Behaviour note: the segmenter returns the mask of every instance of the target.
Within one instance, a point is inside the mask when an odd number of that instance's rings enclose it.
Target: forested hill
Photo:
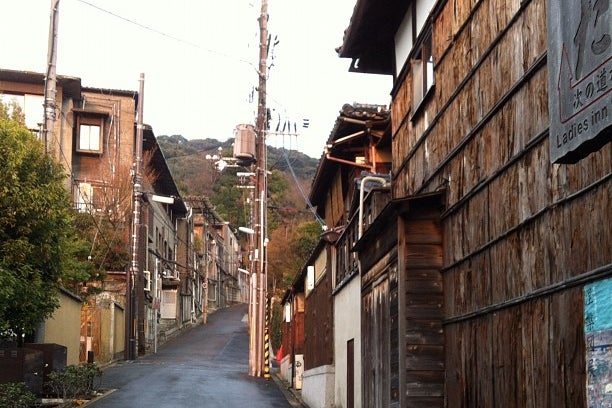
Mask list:
[[[206,160],[206,155],[212,155],[217,154],[221,146],[224,157],[231,156],[233,149],[233,139],[229,139],[223,142],[212,138],[192,140],[188,140],[182,136],[178,135],[171,136],[158,136],[157,140],[168,162],[173,162],[171,168],[174,176],[180,178],[180,174],[186,174],[186,167],[190,167],[195,164],[199,167],[203,167],[210,164],[210,160]],[[297,177],[302,180],[311,179],[314,175],[319,160],[312,158],[298,151],[292,150],[290,151],[269,146],[267,147],[268,157],[268,164],[269,170],[276,169],[285,172],[290,172],[285,155],[286,155]],[[182,159],[188,159],[184,163]],[[174,160],[179,158],[182,160]],[[175,170],[178,174],[174,174]]]
[[[217,171],[210,157],[220,153],[224,157],[231,157],[233,152],[233,138],[223,142],[211,138],[195,140],[189,140],[179,135],[158,136],[157,141],[167,161],[176,183],[183,196],[192,196],[205,195],[209,197],[219,213],[232,223],[242,221],[238,214],[245,211],[234,207],[242,205],[236,195],[243,193],[235,187],[238,181],[235,173],[250,170],[245,168],[228,167],[221,172]],[[283,150],[268,146],[268,170],[272,172],[269,181],[269,195],[271,199],[271,206],[294,214],[307,213],[307,206],[298,189],[287,162],[289,162],[303,190],[308,194],[318,161],[300,152]]]

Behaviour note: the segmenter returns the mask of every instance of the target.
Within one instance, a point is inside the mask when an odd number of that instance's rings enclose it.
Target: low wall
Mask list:
[[[305,371],[303,375],[302,398],[309,408],[330,408],[334,407],[334,392],[335,370],[334,365],[324,365]]]

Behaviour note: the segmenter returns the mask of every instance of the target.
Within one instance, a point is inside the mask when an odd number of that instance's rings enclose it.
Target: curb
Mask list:
[[[283,394],[291,406],[297,408],[309,408],[304,403],[299,395],[280,377],[277,370],[275,370],[271,373],[271,377],[277,386]]]

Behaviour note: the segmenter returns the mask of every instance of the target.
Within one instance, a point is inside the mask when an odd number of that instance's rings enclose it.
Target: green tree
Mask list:
[[[284,228],[278,228],[272,232],[271,238],[268,248],[268,283],[273,293],[280,296],[285,289],[290,285],[295,276],[299,272],[306,262],[317,244],[322,232],[320,225],[315,221],[306,221],[292,228],[288,225]]]
[[[61,167],[43,153],[43,146],[30,131],[18,122],[4,117],[0,117],[0,204],[0,332],[15,334],[20,342],[23,334],[31,333],[40,321],[50,316],[58,305],[57,290],[64,267],[63,249],[66,239],[73,235],[71,201],[63,185],[65,175]]]
[[[236,175],[236,171],[246,171],[243,169],[230,168],[221,173],[213,186],[213,193],[211,200],[217,212],[224,220],[229,221],[232,226],[242,226],[247,225],[247,216],[249,210],[247,206],[246,200],[250,192],[246,189],[237,188],[238,181]]]
[[[11,119],[25,126],[25,114],[23,110],[19,104],[14,100],[10,100],[7,104],[0,102],[0,118]]]
[[[73,220],[73,230],[63,241],[63,270],[61,278],[61,285],[76,294],[85,297],[91,294],[99,292],[98,287],[91,285],[82,285],[85,283],[103,280],[106,276],[106,270],[104,267],[108,265],[100,262],[99,247],[96,247],[91,239],[91,230],[95,228],[91,215],[83,213],[75,213]],[[119,251],[114,253],[116,257],[123,256],[124,252]]]

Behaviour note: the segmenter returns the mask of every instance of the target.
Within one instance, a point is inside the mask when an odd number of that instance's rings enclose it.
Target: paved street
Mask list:
[[[248,335],[246,321],[247,305],[239,305],[210,314],[207,325],[200,325],[172,340],[161,347],[156,355],[150,355],[133,362],[122,362],[106,369],[102,379],[102,387],[117,390],[88,406],[96,408],[144,407],[220,407],[225,408],[292,407],[274,381],[253,378],[248,376]]]

